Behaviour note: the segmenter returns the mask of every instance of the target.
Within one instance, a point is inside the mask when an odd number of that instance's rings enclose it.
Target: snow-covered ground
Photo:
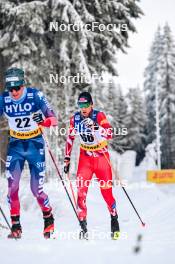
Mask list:
[[[90,241],[79,241],[78,236],[79,226],[60,183],[55,180],[46,183],[46,189],[49,195],[55,213],[56,231],[56,239],[50,240],[45,240],[42,236],[43,221],[41,213],[35,201],[30,193],[29,184],[26,179],[21,181],[21,189],[20,193],[21,201],[21,220],[23,228],[23,236],[21,240],[17,241],[7,239],[8,230],[0,228],[0,263],[27,263],[92,263],[100,264],[105,263],[156,263],[174,263],[175,251],[175,198],[173,190],[174,185],[170,185],[164,192],[156,186],[152,184],[147,184],[143,181],[132,181],[127,188],[128,192],[140,214],[146,223],[146,228],[141,227],[139,221],[120,186],[114,187],[114,193],[117,200],[120,225],[121,229],[121,239],[117,241],[111,241],[109,236],[110,226],[110,220],[106,206],[102,199],[97,183],[90,187],[87,201],[88,207],[88,226],[90,234]],[[5,179],[1,180],[0,203],[7,215],[9,215],[8,208],[5,202],[6,197],[6,186]],[[138,235],[142,235],[142,240],[137,243]],[[140,246],[140,251],[135,254],[136,246]],[[5,225],[1,215],[0,217],[0,223]]]

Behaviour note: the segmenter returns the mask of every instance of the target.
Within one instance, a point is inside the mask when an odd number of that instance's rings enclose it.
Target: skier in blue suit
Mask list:
[[[10,207],[10,211],[12,226],[12,231],[8,237],[11,238],[21,238],[22,230],[20,222],[20,204],[18,195],[20,178],[26,160],[28,162],[30,171],[31,178],[30,183],[32,192],[38,203],[43,213],[44,223],[44,237],[49,238],[54,231],[54,220],[52,211],[47,194],[43,192],[43,187],[45,172],[45,151],[44,142],[41,131],[38,125],[46,127],[55,126],[58,124],[54,113],[43,93],[37,89],[25,86],[24,75],[24,70],[17,68],[9,68],[5,74],[5,82],[6,90],[0,97],[0,117],[4,114],[8,121],[10,132],[10,138],[8,148],[6,164],[6,173],[8,181],[8,200]]]

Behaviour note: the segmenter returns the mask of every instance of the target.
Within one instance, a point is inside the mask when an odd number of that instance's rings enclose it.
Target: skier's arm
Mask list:
[[[40,109],[42,113],[42,114],[39,114],[40,113],[35,114],[33,119],[40,125],[45,126],[43,127],[57,126],[58,123],[55,115],[46,98],[43,94],[42,92],[38,91],[35,98],[38,109],[39,111]],[[43,114],[45,118],[45,119],[42,118],[42,115]]]
[[[3,98],[4,97],[0,96],[0,118],[3,114]]]
[[[100,125],[98,126],[102,128],[103,135],[107,140],[112,139],[113,135],[113,129],[108,120],[107,119],[106,115],[102,112],[99,112],[97,115],[97,124]]]

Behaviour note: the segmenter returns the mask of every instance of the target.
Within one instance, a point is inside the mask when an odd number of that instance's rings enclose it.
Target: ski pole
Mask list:
[[[12,234],[13,234],[12,231],[11,227],[7,218],[5,215],[5,214],[2,209],[0,205],[0,211],[8,227]],[[14,235],[14,237],[17,242],[17,239]]]
[[[42,127],[40,125],[39,127],[41,132],[43,136],[43,138],[47,147],[49,153],[55,167],[58,175],[66,192],[68,198],[70,202],[75,214],[80,225],[81,227],[81,224],[76,210],[71,198],[67,189],[63,178],[62,175],[61,175],[55,159],[50,148],[48,141]]]
[[[0,211],[7,225],[11,232],[11,227],[9,223],[7,218],[6,218],[5,214],[2,209],[0,205]]]
[[[122,183],[121,185],[123,190],[128,199],[132,206],[140,221],[143,227],[145,227],[145,224],[141,218],[133,203],[128,194],[126,190],[122,185]],[[113,167],[111,162],[106,155],[104,151],[103,154],[105,158],[110,166],[112,171],[114,171]],[[97,142],[98,144],[99,142],[96,136],[95,137],[95,133],[94,131],[94,136]],[[118,175],[117,174],[118,173],[114,173],[116,174],[118,179],[120,183],[121,183],[120,179]]]
[[[77,210],[77,204],[74,191],[73,188],[73,187],[70,177],[70,173],[68,173],[67,176],[70,186],[73,198],[75,207]]]
[[[133,203],[126,190],[122,185],[121,183],[121,186],[128,199],[137,215],[143,227],[145,227],[145,224],[141,218]],[[112,171],[114,171],[113,168],[113,167],[110,161],[106,155],[104,154],[106,153],[103,153],[106,159],[111,167]],[[120,181],[120,180],[118,177],[119,181]]]
[[[140,220],[141,223],[144,228],[146,224],[144,223],[139,214],[134,205],[127,192],[125,188],[122,186],[122,188],[125,193],[133,208],[137,215]]]

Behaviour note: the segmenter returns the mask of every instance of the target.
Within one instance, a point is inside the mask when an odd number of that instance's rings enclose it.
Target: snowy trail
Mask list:
[[[90,188],[87,202],[88,206],[88,227],[91,235],[96,234],[88,241],[81,241],[77,239],[79,227],[67,200],[64,191],[60,184],[57,191],[55,183],[48,183],[47,190],[54,208],[57,233],[57,239],[53,240],[43,240],[42,233],[43,222],[41,214],[37,207],[35,202],[29,193],[28,186],[21,190],[22,210],[21,220],[23,228],[23,238],[19,241],[10,241],[6,239],[8,231],[0,228],[0,252],[1,254],[0,263],[18,263],[22,261],[26,263],[68,263],[72,262],[89,264],[91,262],[98,264],[105,263],[154,263],[156,260],[159,264],[167,262],[169,264],[174,263],[175,251],[175,226],[174,222],[175,216],[175,197],[171,194],[165,193],[152,184],[149,188],[128,188],[128,191],[136,206],[136,207],[146,223],[146,228],[142,227],[129,203],[120,187],[115,187],[114,193],[117,200],[120,224],[122,234],[120,241],[111,241],[108,235],[110,228],[110,221],[107,209],[105,203],[102,201],[100,192],[97,186]],[[142,249],[138,254],[134,254],[134,249],[137,244],[137,235],[142,233],[143,239],[140,244]],[[2,192],[0,200],[2,206],[5,199],[5,192]],[[3,205],[4,209],[8,216],[8,210],[7,206]],[[4,224],[1,216],[0,222]],[[26,183],[22,182],[21,187]],[[25,208],[29,202],[28,208]],[[74,232],[72,236],[70,232]]]

